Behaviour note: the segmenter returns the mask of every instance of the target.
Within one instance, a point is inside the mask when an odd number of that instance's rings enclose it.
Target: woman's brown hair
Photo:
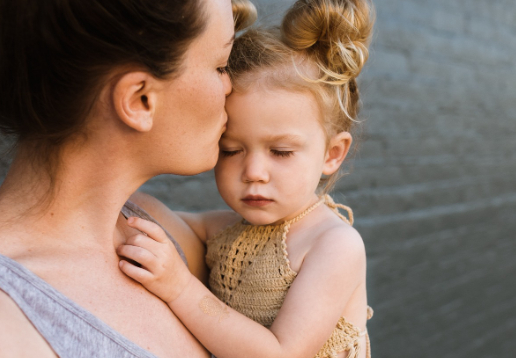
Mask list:
[[[147,71],[160,80],[180,73],[183,56],[191,42],[204,31],[207,17],[204,10],[205,0],[15,0],[0,0],[0,132],[13,137],[18,144],[23,145],[35,162],[45,165],[52,181],[59,164],[59,151],[63,143],[73,135],[80,132],[101,88],[117,68],[137,68]],[[238,26],[242,27],[255,20],[256,12],[249,0],[233,0],[234,13],[239,17]]]
[[[78,0],[0,0],[0,129],[6,134],[14,134],[19,141],[34,140],[45,142],[49,146],[58,145],[72,133],[77,132],[93,103],[102,82],[115,68],[127,65],[139,66],[160,79],[179,71],[182,57],[191,41],[204,30],[205,18],[201,0],[184,1],[176,0],[92,0],[88,1]]]

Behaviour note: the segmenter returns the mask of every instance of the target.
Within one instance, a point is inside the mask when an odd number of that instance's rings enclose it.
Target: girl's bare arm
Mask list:
[[[130,200],[142,208],[147,212],[169,232],[179,244],[184,252],[191,272],[205,284],[207,281],[208,272],[205,263],[205,259],[206,249],[205,245],[207,238],[221,230],[226,226],[234,222],[239,219],[238,215],[231,211],[211,211],[200,213],[192,213],[173,211],[157,199],[147,194],[140,192],[136,192],[131,196]]]
[[[140,219],[136,219],[129,224],[149,235],[139,235],[129,240],[128,245],[120,247],[119,254],[141,263],[143,268],[136,267],[125,261],[121,261],[121,269],[129,276],[140,282],[148,289],[163,299],[191,332],[198,338],[200,342],[219,358],[256,357],[313,357],[328,339],[353,293],[365,281],[365,252],[362,240],[353,228],[344,226],[325,232],[306,256],[303,264],[295,280],[273,325],[269,330],[228,307],[220,301],[185,269],[175,250],[164,238],[161,229],[153,224]]]

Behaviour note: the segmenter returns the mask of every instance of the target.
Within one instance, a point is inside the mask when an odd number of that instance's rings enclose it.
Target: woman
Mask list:
[[[130,194],[151,177],[164,173],[191,175],[213,168],[218,154],[218,141],[228,119],[224,109],[225,97],[232,89],[224,69],[231,49],[234,32],[230,0],[199,0],[195,1],[145,0],[82,1],[78,0],[0,0],[0,128],[17,139],[15,157],[0,192],[0,357],[209,357],[208,353],[177,319],[164,303],[119,271],[115,249],[131,233],[122,213],[139,214],[138,208],[124,205]],[[180,226],[169,225],[180,238],[188,239],[189,231]]]

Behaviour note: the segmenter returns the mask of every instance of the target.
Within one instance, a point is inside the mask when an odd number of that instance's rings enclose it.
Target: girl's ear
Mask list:
[[[156,104],[158,80],[157,80],[149,74],[145,72],[130,72],[120,77],[114,86],[113,97],[114,108],[119,118],[124,124],[133,129],[140,132],[147,132],[152,129]]]
[[[328,149],[326,155],[323,167],[323,175],[331,175],[337,171],[347,155],[351,145],[352,141],[352,137],[349,132],[341,132],[331,138]]]

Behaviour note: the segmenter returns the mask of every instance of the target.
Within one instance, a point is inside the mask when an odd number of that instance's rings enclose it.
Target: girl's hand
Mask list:
[[[168,303],[172,302],[179,296],[190,280],[192,276],[188,269],[184,264],[172,242],[168,238],[163,229],[154,223],[140,218],[130,217],[127,221],[129,226],[142,232],[127,238],[126,243],[121,245],[117,248],[117,252],[121,259],[119,265],[120,268],[126,275],[139,282],[149,291]]]

